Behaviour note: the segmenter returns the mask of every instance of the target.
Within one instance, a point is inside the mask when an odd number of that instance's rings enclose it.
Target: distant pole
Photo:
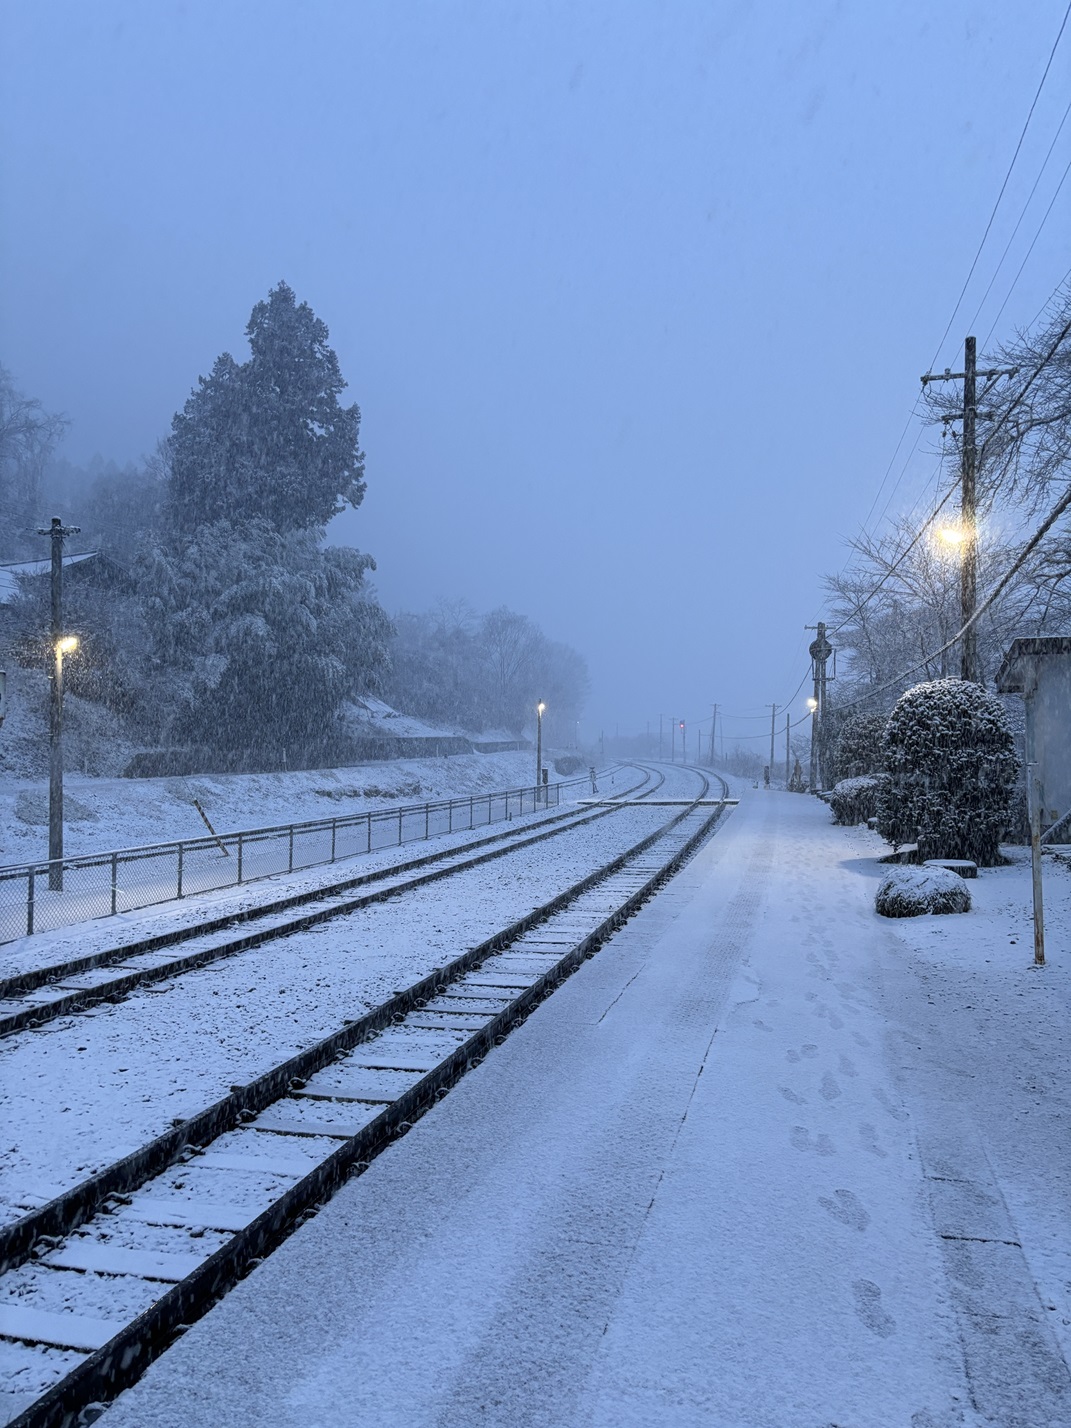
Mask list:
[[[49,867],[48,886],[51,891],[63,891],[63,757],[62,742],[63,696],[62,558],[64,537],[79,532],[80,527],[64,527],[59,518],[52,518],[50,527],[38,530],[37,534],[49,536],[51,541],[51,617],[49,662],[50,688],[49,744],[50,748],[49,809]]]
[[[775,756],[775,725],[777,709],[776,704],[771,704],[770,758],[769,760],[770,776],[772,781],[774,776]]]
[[[662,760],[664,748],[663,741],[663,720],[664,716],[660,713],[659,718],[659,735],[658,756],[660,761]]]
[[[713,768],[715,764],[715,744],[718,706],[716,702],[713,707],[710,743],[710,767]]]
[[[675,762],[676,725],[677,721],[674,717],[671,721],[671,762]]]

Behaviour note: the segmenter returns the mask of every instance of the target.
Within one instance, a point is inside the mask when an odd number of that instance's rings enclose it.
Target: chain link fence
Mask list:
[[[252,880],[287,873],[446,833],[469,830],[559,805],[563,790],[588,783],[585,778],[565,782],[348,815],[64,859],[0,868],[0,943],[92,919],[133,910],[205,892],[234,887]]]

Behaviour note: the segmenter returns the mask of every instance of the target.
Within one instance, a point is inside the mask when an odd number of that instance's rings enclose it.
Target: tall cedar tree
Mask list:
[[[170,442],[169,515],[176,532],[188,533],[215,521],[262,519],[281,532],[323,526],[347,505],[358,507],[364,495],[364,458],[358,444],[360,416],[358,405],[340,406],[339,397],[345,387],[335,352],[329,347],[327,326],[282,282],[254,307],[246,331],[252,355],[243,365],[224,352],[173,420]]]

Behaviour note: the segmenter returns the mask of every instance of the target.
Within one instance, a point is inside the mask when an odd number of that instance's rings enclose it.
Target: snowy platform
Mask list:
[[[1029,969],[1029,872],[1025,861],[980,874],[972,915],[886,924],[871,910],[882,845],[868,830],[835,828],[817,800],[774,792],[746,798],[686,870],[437,1106],[185,1335],[102,1419],[107,1428],[475,1428],[825,1428],[829,1425],[1052,1428],[1071,1422],[1071,1257],[1071,1168],[1064,1150],[1071,1110],[1066,937],[1071,875],[1054,867],[1047,889],[1053,964],[1042,974]]]

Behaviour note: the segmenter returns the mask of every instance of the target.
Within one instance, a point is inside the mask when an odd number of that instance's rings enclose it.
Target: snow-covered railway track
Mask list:
[[[522,918],[306,1049],[0,1233],[0,1380],[7,1395],[10,1428],[69,1428],[93,1418],[86,1410],[132,1383],[184,1325],[199,1316],[347,1177],[381,1151],[526,1015],[661,884],[711,831],[721,812],[695,801],[605,865]]]
[[[236,914],[189,924],[165,933],[0,978],[0,1038],[31,1030],[99,1004],[120,1000],[142,987],[162,983],[225,958],[369,906],[592,823],[614,811],[610,808],[581,808],[555,814],[520,829],[511,829],[340,880],[326,886],[271,899]],[[608,802],[618,802],[630,796],[648,797],[660,790],[666,776],[658,770],[639,769],[640,778]]]

